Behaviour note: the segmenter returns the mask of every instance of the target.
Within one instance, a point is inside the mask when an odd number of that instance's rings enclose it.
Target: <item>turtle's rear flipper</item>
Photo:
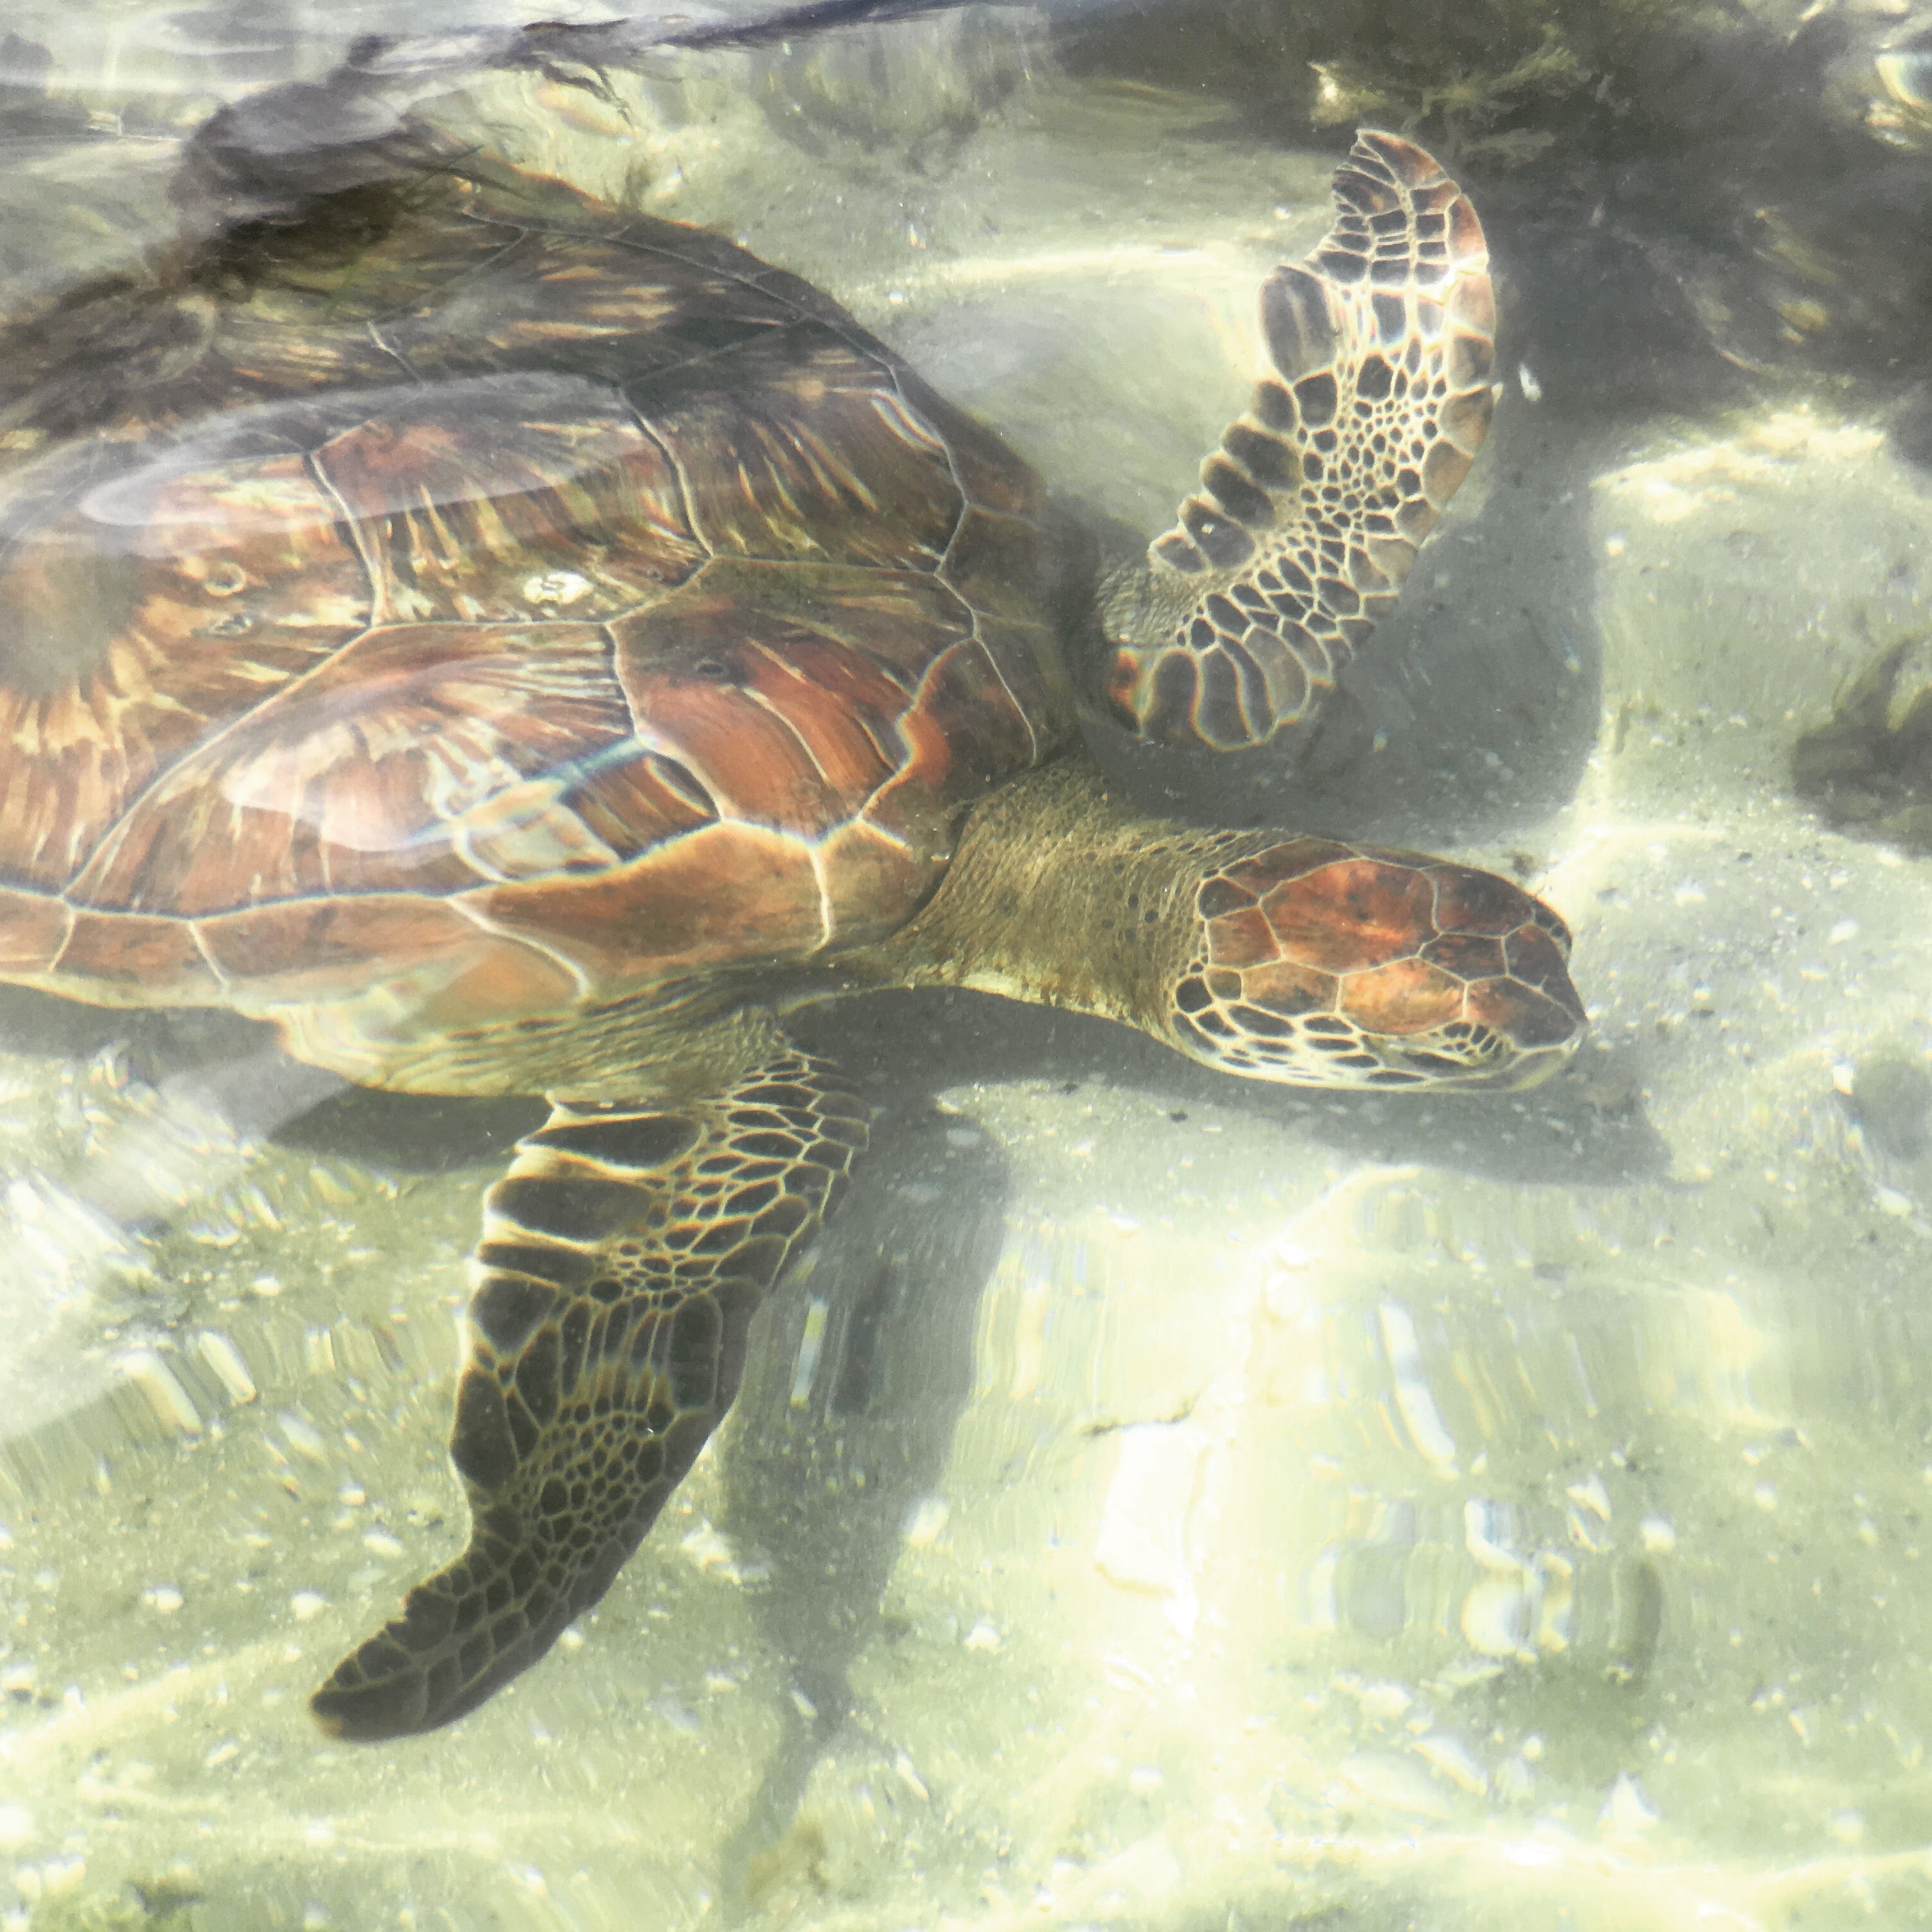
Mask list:
[[[738,1385],[749,1317],[790,1256],[829,1209],[867,1136],[861,1104],[836,1089],[827,1066],[788,1049],[750,1072],[722,1098],[673,1109],[560,1103],[488,1196],[451,1450],[471,1502],[472,1540],[461,1558],[409,1592],[400,1615],[343,1660],[311,1700],[316,1718],[334,1736],[369,1741],[430,1730],[464,1714],[543,1655],[566,1627],[601,1598],[730,1405]]]
[[[1202,466],[1201,489],[1183,503],[1177,526],[1150,545],[1146,566],[1122,572],[1107,588],[1101,615],[1113,649],[1106,679],[1108,700],[1122,720],[1148,737],[1226,750],[1260,743],[1288,729],[1310,726],[1341,665],[1396,598],[1418,550],[1486,437],[1490,419],[1495,314],[1484,233],[1472,204],[1428,154],[1398,137],[1364,131],[1334,178],[1335,223],[1305,264],[1276,268],[1260,292],[1264,370],[1250,406]]]

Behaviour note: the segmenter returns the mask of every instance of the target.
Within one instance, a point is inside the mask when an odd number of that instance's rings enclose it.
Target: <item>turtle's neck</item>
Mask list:
[[[1129,814],[1113,800],[1103,774],[1082,753],[1004,785],[976,808],[965,824],[952,863],[938,890],[916,917],[892,936],[838,962],[860,984],[961,986],[1027,1001],[1082,1011],[1157,1031],[1164,1029],[1170,989],[1198,943],[1194,892],[1204,863],[1257,842],[1252,835],[1201,831]]]

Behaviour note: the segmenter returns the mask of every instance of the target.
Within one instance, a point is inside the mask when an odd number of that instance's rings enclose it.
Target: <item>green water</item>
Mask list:
[[[1528,1096],[1449,1100],[1243,1089],[1103,1026],[969,998],[893,996],[810,1020],[881,1108],[874,1155],[812,1265],[767,1307],[737,1411],[600,1609],[546,1662],[451,1732],[376,1750],[324,1743],[304,1700],[336,1656],[462,1540],[462,1501],[442,1447],[477,1201],[530,1110],[328,1094],[237,1023],[86,1012],[12,994],[0,1014],[0,1923],[10,1927],[423,1927],[1838,1928],[1932,1918],[1932,1678],[1924,1603],[1932,1482],[1932,1058],[1928,860],[1801,795],[1792,758],[1859,671],[1927,629],[1932,489],[1896,428],[1905,373],[1828,352],[1839,308],[1884,293],[1878,275],[1792,296],[1774,250],[1737,254],[1729,318],[1694,354],[1660,295],[1539,262],[1536,152],[1471,170],[1515,304],[1495,436],[1355,679],[1365,725],[1352,760],[1319,778],[1102,751],[1156,805],[1415,842],[1522,875],[1570,920],[1593,1034],[1570,1071]],[[692,58],[598,98],[538,79],[496,80],[458,118],[514,155],[725,232],[828,287],[1095,512],[1157,529],[1246,389],[1258,277],[1320,234],[1332,153],[1154,64],[1075,59],[1031,17],[894,29],[860,49]],[[35,151],[72,198],[42,218],[88,256],[148,232],[166,146]],[[1783,351],[1740,376],[1754,260],[1766,315],[1809,298]],[[19,275],[32,206],[16,196],[4,230]]]

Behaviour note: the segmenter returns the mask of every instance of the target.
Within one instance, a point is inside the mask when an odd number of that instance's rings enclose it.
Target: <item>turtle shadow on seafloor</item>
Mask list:
[[[756,1556],[770,1580],[752,1602],[764,1640],[788,1672],[790,1695],[777,1706],[783,1727],[751,1801],[724,1840],[719,1876],[728,1893],[756,1904],[760,1869],[793,1826],[815,1767],[838,1744],[854,1712],[850,1668],[880,1634],[892,1640],[884,1601],[910,1520],[922,1501],[940,1490],[956,1426],[971,1396],[979,1305],[1005,1240],[1009,1185],[1005,1160],[988,1137],[968,1135],[920,1094],[890,1099],[874,1117],[872,1148],[802,1275],[789,1277],[756,1318],[723,1470],[730,1538],[740,1556]]]
[[[1425,1165],[1474,1178],[1528,1186],[1617,1188],[1659,1180],[1669,1171],[1669,1149],[1645,1114],[1622,1066],[1570,1067],[1528,1093],[1404,1093],[1300,1087],[1240,1079],[1188,1060],[1159,1042],[1112,1022],[965,992],[883,992],[795,1015],[789,1024],[802,1045],[835,1057],[862,1091],[909,1105],[915,1091],[935,1094],[976,1084],[1112,1088],[1155,1096],[1169,1109],[1211,1108],[1293,1133],[1298,1139],[1379,1163]],[[868,1188],[874,1156],[869,1155],[853,1183],[855,1197]],[[1504,1109],[1516,1130],[1507,1136],[1494,1131]]]
[[[938,1094],[980,1084],[1124,1088],[1159,1095],[1180,1120],[1190,1106],[1245,1112],[1257,1122],[1377,1163],[1421,1163],[1516,1185],[1612,1186],[1661,1178],[1668,1152],[1637,1106],[1600,1107],[1585,1078],[1565,1076],[1528,1096],[1418,1096],[1287,1088],[1234,1080],[1118,1025],[968,993],[881,993],[794,1015],[792,1030],[809,1050],[831,1054],[878,1106],[871,1150],[802,1278],[789,1279],[760,1312],[724,1465],[730,1534],[741,1560],[754,1555],[769,1579],[754,1603],[766,1642],[790,1670],[792,1697],[778,1707],[784,1730],[721,1858],[722,1882],[740,1899],[757,1888],[760,1864],[792,1826],[814,1768],[837,1743],[854,1707],[850,1668],[883,1628],[882,1602],[912,1510],[941,1482],[955,1427],[971,1394],[977,1310],[1004,1241],[1012,1186],[1006,1156],[930,1103]],[[1513,1107],[1513,1131],[1496,1131],[1498,1106]]]
[[[1233,755],[1144,744],[1108,725],[1089,731],[1096,756],[1142,808],[1207,824],[1270,826],[1430,850],[1508,839],[1522,842],[1529,874],[1547,861],[1540,829],[1572,796],[1597,740],[1601,706],[1601,668],[1588,518],[1600,436],[1564,412],[1509,394],[1470,487],[1484,491],[1474,514],[1452,514],[1419,556],[1402,600],[1342,672],[1339,717],[1298,757],[1273,745]]]

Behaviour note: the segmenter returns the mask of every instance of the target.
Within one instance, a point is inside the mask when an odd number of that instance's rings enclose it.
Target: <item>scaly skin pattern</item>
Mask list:
[[[1247,412],[1227,430],[1172,530],[1150,546],[1146,569],[1127,572],[1109,588],[1102,615],[1116,649],[1106,685],[1116,712],[1139,733],[1180,743],[1231,749],[1312,726],[1340,668],[1395,601],[1418,552],[1488,434],[1496,314],[1484,234],[1472,203],[1428,154],[1396,136],[1364,132],[1334,178],[1335,224],[1304,264],[1278,267],[1260,292],[1264,370]]]
[[[472,1529],[464,1555],[410,1592],[400,1616],[341,1661],[311,1701],[317,1718],[333,1735],[362,1741],[406,1735],[453,1720],[544,1654],[567,1625],[600,1599],[729,1407],[738,1386],[749,1318],[790,1257],[830,1210],[868,1136],[865,1108],[839,1090],[830,1067],[782,1044],[718,1096],[675,1109],[638,1109],[615,1102],[556,1106],[548,1124],[520,1142],[510,1172],[488,1192],[450,1453],[469,1493]]]
[[[1566,968],[1571,937],[1558,915],[1506,879],[1439,858],[1313,837],[1205,830],[1138,818],[1121,808],[1092,762],[1077,756],[1013,782],[975,808],[947,878],[918,916],[897,933],[840,962],[861,983],[955,985],[1124,1020],[1202,1062],[1247,1078],[1294,1083],[1377,1088],[1517,1087],[1534,1084],[1561,1066],[1581,1040],[1585,1015]]]

